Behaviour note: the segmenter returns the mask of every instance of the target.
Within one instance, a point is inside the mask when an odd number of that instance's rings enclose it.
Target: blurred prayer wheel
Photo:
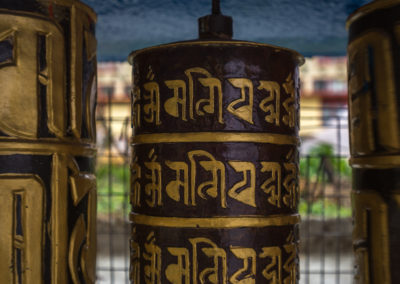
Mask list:
[[[400,96],[400,40],[400,1],[382,0],[373,2],[361,8],[351,15],[348,21],[349,35],[348,57],[349,89],[349,118],[351,154],[351,164],[353,168],[353,190],[352,197],[354,220],[353,244],[356,257],[356,268],[355,283],[400,283],[400,271],[398,267],[400,260],[400,139],[399,114]]]
[[[214,14],[200,19],[200,40],[172,43],[132,52],[129,59],[133,67],[132,115],[134,134],[132,141],[133,148],[131,190],[132,213],[131,270],[131,283],[268,283],[298,283],[298,229],[299,217],[297,208],[299,195],[298,179],[299,83],[298,67],[304,60],[302,56],[291,50],[259,43],[232,40],[232,18],[219,14],[219,7],[214,6]]]
[[[94,174],[95,142],[95,123],[94,116],[96,96],[96,41],[94,35],[96,15],[90,8],[78,1],[70,0],[11,0],[5,0],[0,3],[0,209],[0,283],[95,283],[96,253],[96,182]]]

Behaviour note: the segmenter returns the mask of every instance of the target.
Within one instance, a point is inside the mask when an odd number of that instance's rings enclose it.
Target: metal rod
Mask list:
[[[212,3],[212,13],[213,15],[217,15],[221,14],[220,3],[220,1],[218,0],[213,0]]]
[[[108,92],[107,101],[108,115],[108,123],[107,127],[108,133],[107,132],[108,164],[108,219],[109,223],[108,226],[110,234],[109,237],[109,244],[108,242],[110,259],[109,258],[110,268],[110,276],[111,284],[115,284],[115,277],[114,272],[115,274],[114,260],[115,254],[114,256],[113,237],[113,219],[112,214],[113,206],[112,208],[113,196],[113,178],[112,180],[113,175],[112,170],[113,172],[112,159],[112,141],[113,143],[112,134],[112,101],[113,91]]]

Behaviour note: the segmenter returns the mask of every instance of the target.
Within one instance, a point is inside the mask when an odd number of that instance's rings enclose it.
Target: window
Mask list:
[[[342,80],[315,80],[314,83],[314,90],[316,91],[320,91],[332,93],[342,94],[346,92],[347,92],[347,82]]]

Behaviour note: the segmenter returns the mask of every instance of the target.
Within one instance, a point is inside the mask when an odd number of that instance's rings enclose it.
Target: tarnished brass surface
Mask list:
[[[390,274],[389,257],[389,245],[388,206],[381,196],[375,191],[354,191],[352,194],[352,200],[354,212],[354,229],[353,234],[356,265],[355,283],[391,283]]]
[[[96,183],[94,174],[95,138],[94,114],[96,95],[96,42],[94,35],[95,16],[92,10],[80,2],[57,0],[52,1],[16,0],[0,4],[0,196],[0,214],[0,283],[95,283],[96,237]]]
[[[131,283],[193,283],[298,283],[298,224],[300,220],[297,209],[299,195],[298,182],[299,79],[298,74],[299,55],[293,51],[254,43],[216,40],[184,42],[155,47],[132,53],[130,60],[133,65],[133,79],[132,116],[134,126],[131,190],[132,215]]]
[[[349,17],[346,24],[346,27],[349,28],[353,23],[357,21],[361,18],[365,16],[369,16],[371,14],[380,10],[386,10],[392,8],[394,8],[400,4],[400,0],[375,0],[366,5],[365,5],[360,8]]]
[[[130,54],[128,61],[132,64],[136,56],[142,53],[149,52],[158,49],[162,49],[168,47],[191,46],[225,46],[223,45],[232,46],[242,46],[257,47],[261,47],[273,49],[277,52],[281,51],[289,53],[297,62],[300,65],[304,64],[305,59],[302,55],[295,51],[290,49],[278,46],[262,43],[253,42],[236,40],[198,40],[196,41],[187,41],[171,43],[157,46],[150,47],[135,51]]]
[[[192,143],[211,142],[250,142],[286,145],[299,145],[299,139],[293,136],[276,134],[262,133],[246,133],[224,132],[188,132],[186,133],[166,133],[144,134],[136,135],[132,140],[132,144],[143,144],[166,143],[181,143],[185,142],[187,143],[194,142]]]
[[[398,201],[398,192],[400,181],[400,126],[399,121],[400,89],[400,56],[399,26],[400,20],[400,1],[384,0],[373,2],[355,12],[348,20],[349,34],[348,56],[349,60],[349,110],[351,158],[350,162],[353,168],[353,192],[352,196],[355,225],[353,237],[353,241],[356,258],[356,268],[355,283],[400,283],[400,271],[397,266],[400,261],[400,227],[398,223],[398,217],[400,213],[400,205]]]
[[[131,219],[135,224],[148,225],[155,225],[160,227],[185,228],[229,228],[252,227],[282,226],[287,225],[296,225],[300,220],[299,215],[279,216],[275,215],[266,217],[251,217],[241,216],[241,218],[231,217],[194,218],[161,217],[159,217],[131,214]]]

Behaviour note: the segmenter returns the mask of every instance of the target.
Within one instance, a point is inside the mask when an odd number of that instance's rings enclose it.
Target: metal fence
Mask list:
[[[352,229],[350,196],[351,178],[351,171],[347,163],[348,152],[347,131],[347,109],[343,107],[308,108],[302,106],[302,140],[300,168],[300,200],[299,209],[302,219],[300,229],[301,239],[300,262],[300,283],[332,283],[339,284],[352,283],[353,265],[351,234]],[[97,267],[98,283],[129,283],[129,245],[130,227],[128,219],[130,208],[129,200],[130,174],[129,170],[130,158],[129,140],[131,133],[129,117],[119,115],[123,113],[129,113],[130,104],[114,104],[110,99],[98,105],[97,134],[99,147],[97,171],[98,183],[98,248]]]
[[[308,136],[302,137],[302,142],[300,162],[300,183],[301,197],[299,210],[302,218],[300,229],[301,239],[300,271],[301,279],[300,283],[334,283],[339,284],[352,283],[353,273],[353,260],[351,236],[352,227],[350,193],[351,189],[351,170],[348,164],[349,149],[348,138],[347,109],[343,107],[326,107],[320,110],[321,116],[303,116],[301,121],[306,122],[302,131],[312,133]]]

